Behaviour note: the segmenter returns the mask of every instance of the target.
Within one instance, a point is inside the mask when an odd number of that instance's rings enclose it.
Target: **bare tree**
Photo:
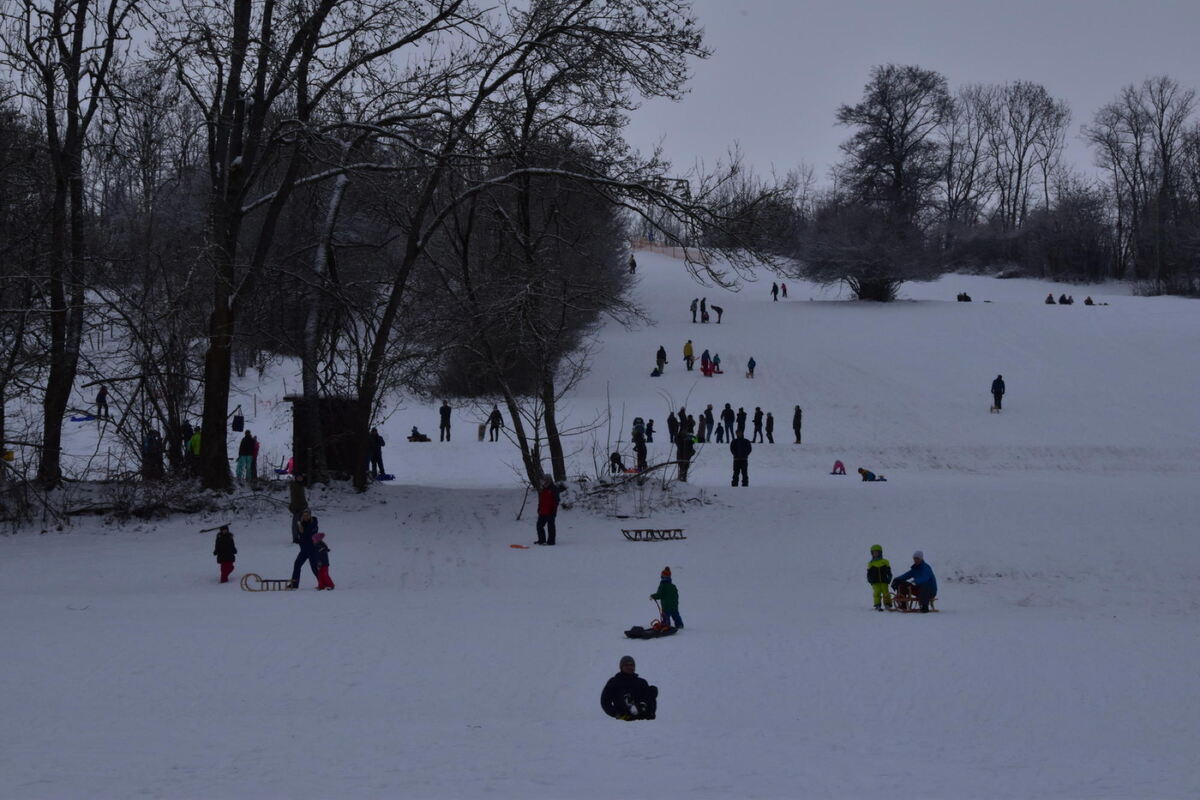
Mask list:
[[[839,169],[845,190],[867,206],[882,209],[901,226],[917,224],[930,205],[932,190],[942,171],[942,161],[937,134],[953,107],[944,76],[916,66],[885,65],[874,67],[860,103],[839,107],[837,114],[838,123],[856,128],[850,139],[841,146],[846,158]]]
[[[85,153],[89,133],[109,95],[109,82],[123,59],[130,36],[130,29],[150,3],[146,0],[21,0],[5,5],[0,20],[1,62],[18,78],[21,97],[42,119],[54,183],[54,194],[51,212],[51,242],[47,262],[47,290],[49,310],[49,368],[43,401],[43,436],[38,478],[43,485],[54,486],[61,480],[61,430],[76,375],[84,320],[85,241],[88,218],[85,206]]]
[[[1018,81],[1001,86],[991,87],[985,91],[985,118],[987,127],[989,168],[996,193],[997,215],[1005,231],[1015,230],[1021,226],[1030,207],[1030,200],[1037,178],[1041,177],[1048,205],[1048,177],[1062,147],[1063,134],[1071,116],[1065,102],[1054,100],[1043,86],[1027,81]]]
[[[391,76],[385,72],[372,83],[373,70],[384,69],[397,51],[421,44],[466,23],[460,11],[472,13],[464,0],[431,0],[421,3],[376,3],[369,0],[320,0],[308,5],[233,0],[231,10],[223,0],[188,4],[170,15],[171,23],[159,44],[160,54],[174,63],[176,74],[204,120],[207,139],[209,186],[206,261],[212,276],[213,295],[205,368],[205,393],[201,460],[202,480],[207,488],[229,487],[226,436],[232,348],[237,318],[269,261],[281,217],[299,184],[334,177],[341,169],[313,171],[311,142],[330,131],[349,125],[379,124],[378,107],[365,108],[366,119],[325,119],[324,106],[336,100],[341,111],[354,107],[340,101],[367,85],[386,86]],[[404,97],[416,87],[412,79],[392,85],[389,92]],[[432,99],[429,90],[417,91],[422,102]],[[436,112],[427,107],[419,113],[425,118]]]
[[[1161,76],[1123,88],[1117,100],[1102,107],[1083,133],[1096,150],[1098,163],[1109,173],[1117,204],[1117,224],[1123,259],[1133,267],[1133,277],[1152,279],[1160,292],[1177,290],[1176,281],[1185,271],[1175,232],[1180,210],[1181,159],[1186,147],[1186,133],[1196,108],[1196,91],[1182,88],[1172,78]]]
[[[938,187],[938,205],[944,230],[943,247],[949,248],[959,230],[976,225],[988,200],[991,189],[986,173],[985,159],[987,136],[986,118],[987,89],[978,85],[969,85],[960,89],[955,95],[950,109],[937,133],[941,146],[944,162]]]

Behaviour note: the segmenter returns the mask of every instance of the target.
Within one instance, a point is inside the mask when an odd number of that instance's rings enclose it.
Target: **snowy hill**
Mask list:
[[[434,407],[403,405],[385,425],[385,460],[399,481],[360,498],[331,490],[312,499],[329,542],[336,591],[281,593],[253,594],[218,584],[207,519],[125,528],[84,523],[69,533],[0,538],[0,580],[5,596],[6,723],[0,737],[1,794],[20,798],[150,797],[857,798],[884,793],[937,798],[1193,798],[1200,794],[1196,616],[1200,608],[1194,549],[1200,465],[1200,318],[1191,300],[1131,297],[1120,286],[1091,293],[1109,306],[1083,307],[1085,288],[961,276],[904,288],[908,298],[892,305],[860,304],[790,281],[788,301],[771,302],[769,277],[733,293],[696,286],[672,258],[642,253],[636,295],[656,324],[639,330],[602,329],[592,371],[565,405],[573,421],[592,421],[612,400],[614,440],[636,415],[656,420],[651,460],[665,459],[667,410],[729,404],[775,412],[777,444],[755,444],[748,488],[730,489],[728,448],[702,446],[690,482],[704,500],[657,512],[637,525],[686,528],[686,542],[629,543],[618,532],[626,522],[576,508],[560,513],[558,547],[512,550],[534,539],[530,508],[519,522],[511,446],[478,442],[466,411],[457,412],[453,443],[407,444],[407,428],[437,429]],[[863,572],[876,542],[899,573],[921,548],[940,579],[938,615],[874,614]],[[286,577],[295,553],[283,516],[232,521],[239,551],[236,573]],[[658,720],[626,725],[603,716],[598,693],[626,651],[661,692]],[[650,621],[659,569],[671,565],[687,629],[665,641],[629,642],[620,631]],[[254,427],[274,460],[287,449],[281,374],[242,389],[257,401]],[[687,338],[721,355],[726,374],[709,379],[683,369],[681,347]],[[701,295],[725,308],[721,326],[692,324],[688,303]],[[988,414],[990,381],[1001,372],[1009,386],[1002,415]],[[804,407],[804,445],[790,445],[791,407]],[[591,471],[591,436],[576,441],[575,472]],[[860,465],[888,474],[889,483],[862,484],[852,472]],[[648,377],[660,343],[671,361],[663,378]],[[1075,294],[1074,307],[1043,306],[1048,291]],[[834,458],[845,460],[851,476],[829,476]],[[749,356],[758,362],[755,380],[742,377]],[[81,450],[95,428],[73,433]]]

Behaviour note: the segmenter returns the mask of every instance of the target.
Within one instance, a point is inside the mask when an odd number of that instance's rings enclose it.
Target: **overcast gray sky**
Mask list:
[[[1186,86],[1200,90],[1200,0],[695,0],[693,5],[714,56],[696,64],[690,93],[681,103],[649,102],[632,117],[629,140],[644,150],[663,138],[667,153],[681,169],[700,157],[710,162],[722,156],[729,144],[738,141],[748,161],[763,172],[773,166],[783,173],[803,162],[812,165],[823,183],[849,131],[833,123],[837,106],[859,100],[871,66],[884,63],[915,64],[942,72],[953,87],[976,82],[1036,81],[1070,104],[1073,114],[1066,158],[1076,166],[1091,168],[1091,153],[1077,138],[1079,128],[1123,86],[1157,74],[1169,74]]]

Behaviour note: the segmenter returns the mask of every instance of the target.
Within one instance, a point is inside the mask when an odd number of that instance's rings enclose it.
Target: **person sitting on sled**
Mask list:
[[[875,610],[882,611],[881,601],[888,609],[892,608],[892,598],[888,588],[892,578],[890,562],[882,557],[883,553],[881,545],[872,545],[870,549],[871,559],[868,564],[867,579],[873,590],[873,603]]]
[[[646,680],[638,676],[635,670],[636,664],[632,656],[626,655],[620,659],[618,673],[609,679],[602,691],[600,702],[603,709],[606,714],[617,719],[628,721],[643,719],[655,720],[658,691],[658,687],[650,685]]]
[[[902,583],[911,579],[912,583],[916,585],[916,592],[921,612],[925,613],[929,612],[929,603],[937,597],[937,585],[936,578],[929,564],[923,559],[923,551],[918,550],[913,553],[913,565],[910,570],[894,579],[891,585],[894,590]]]
[[[684,626],[679,611],[679,599],[678,590],[672,581],[671,570],[669,566],[663,569],[660,576],[660,583],[656,592],[649,598],[661,602],[661,622],[663,627],[669,627],[672,621],[677,628],[682,629]]]

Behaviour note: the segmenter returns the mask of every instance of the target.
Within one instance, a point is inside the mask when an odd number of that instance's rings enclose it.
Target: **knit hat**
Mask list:
[[[919,550],[918,550],[913,553],[913,558],[918,559],[922,559],[923,561],[923,551]]]
[[[312,539],[314,543],[320,542],[324,539],[325,535],[323,532],[319,532],[312,535]]]
[[[882,553],[883,547],[882,549],[881,545],[876,544],[871,546],[870,549],[871,552],[878,552]]]
[[[622,666],[627,663],[635,666],[635,659],[630,655],[625,655],[620,658],[619,665]]]
[[[660,577],[669,579],[671,576],[671,570],[669,566],[667,566],[661,571]]]

